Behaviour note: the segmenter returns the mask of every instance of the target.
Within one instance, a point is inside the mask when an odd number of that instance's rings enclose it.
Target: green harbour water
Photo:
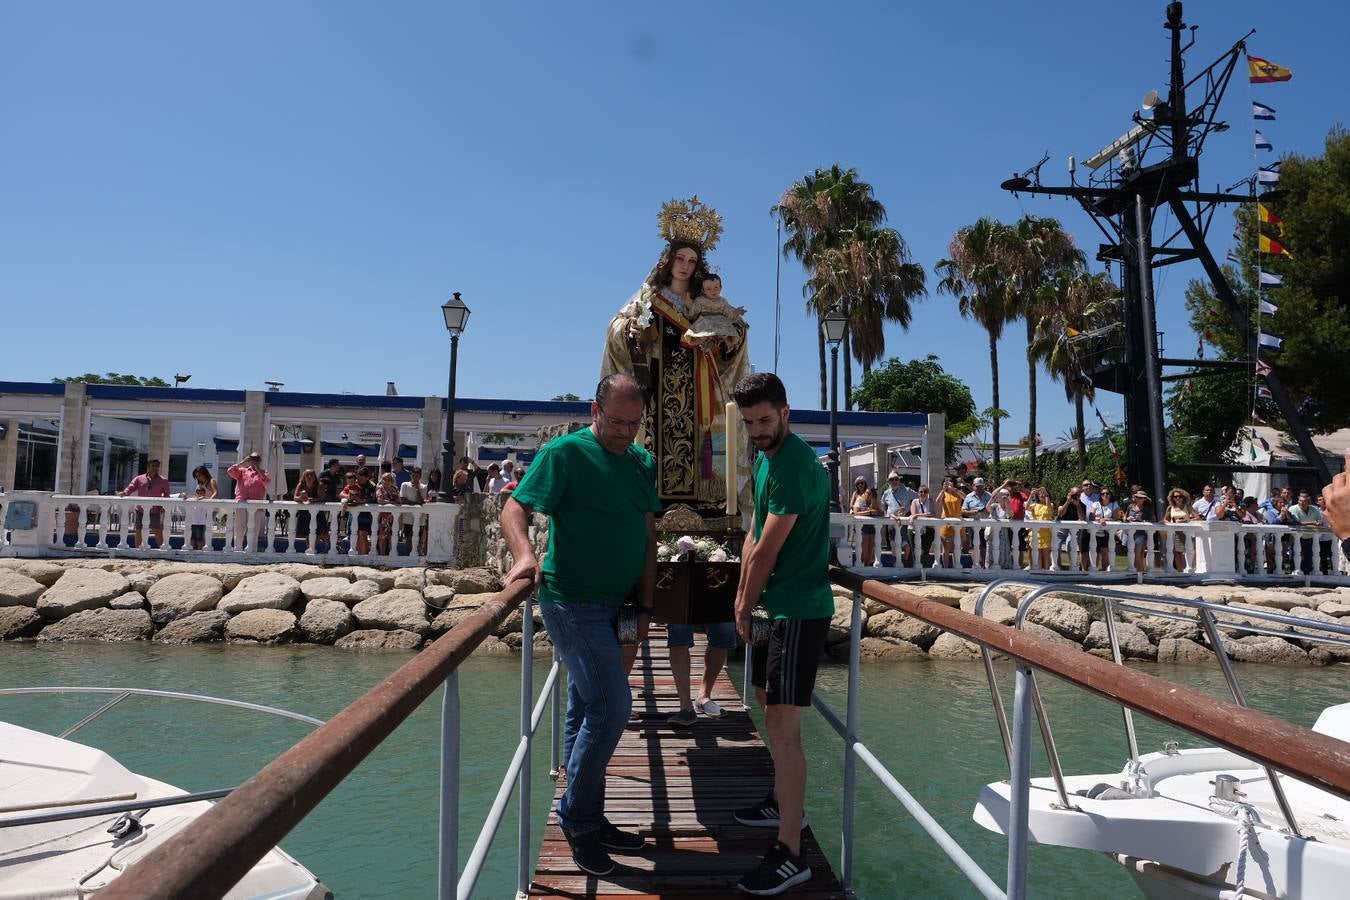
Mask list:
[[[250,647],[223,645],[171,647],[148,644],[52,644],[0,644],[0,685],[126,686],[192,692],[267,704],[323,718],[331,716],[410,657],[401,653],[353,653],[317,646]],[[1007,775],[982,668],[978,664],[928,661],[864,664],[860,736],[896,776],[1001,884],[1006,852],[1003,839],[975,825],[969,815],[981,785]],[[342,898],[430,898],[436,895],[439,693],[426,703],[281,843]],[[308,731],[301,723],[215,706],[132,697],[73,738],[106,750],[134,770],[193,791],[237,785]],[[855,887],[860,898],[978,896],[876,779],[860,764],[855,822]],[[466,858],[515,745],[518,716],[519,659],[470,658],[460,674],[463,717],[461,861]],[[1126,760],[1124,729],[1117,707],[1043,677],[1045,699],[1066,771],[1114,773]],[[1309,726],[1324,706],[1350,699],[1350,671],[1346,667],[1301,669],[1247,666],[1238,670],[1253,706]],[[1102,856],[1033,845],[1030,865],[1032,897],[1142,897],[1122,870]],[[837,867],[843,774],[841,742],[819,716],[809,712],[804,728],[810,771],[808,810],[816,835]],[[97,707],[106,696],[0,697],[0,719],[57,733]],[[516,818],[514,798],[475,896],[505,899],[514,895]],[[548,778],[548,724],[544,720],[533,768],[535,842],[541,833],[553,783]],[[1227,696],[1218,667],[1141,665],[1141,669]],[[847,670],[837,665],[822,669],[817,691],[843,716]],[[1195,747],[1202,741],[1138,717],[1141,751],[1155,750],[1168,738]],[[1010,701],[1011,669],[1003,667],[1004,698]],[[1048,772],[1038,748],[1034,774]],[[546,667],[539,659],[537,685]]]

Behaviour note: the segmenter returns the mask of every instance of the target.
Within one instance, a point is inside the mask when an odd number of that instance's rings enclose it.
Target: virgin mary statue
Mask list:
[[[658,219],[665,248],[647,278],[612,320],[608,329],[600,372],[602,378],[616,372],[632,372],[647,392],[648,402],[638,441],[653,454],[657,463],[657,491],[665,505],[687,504],[706,519],[726,515],[726,406],[736,382],[748,372],[747,325],[742,314],[720,298],[721,277],[710,273],[706,259],[722,233],[721,216],[694,197],[664,204]]]

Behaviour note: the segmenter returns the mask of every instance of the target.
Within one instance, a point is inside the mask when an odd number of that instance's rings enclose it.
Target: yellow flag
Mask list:
[[[1279,242],[1264,235],[1259,236],[1259,249],[1261,253],[1273,255],[1284,255],[1288,256],[1292,259],[1293,255]]]
[[[1282,236],[1284,233],[1284,226],[1281,218],[1270,210],[1264,203],[1258,203],[1258,211],[1259,221],[1263,223],[1274,224],[1277,228]]]
[[[1069,337],[1074,337],[1079,336],[1080,332],[1072,327],[1066,326],[1066,332]]]
[[[1292,72],[1289,68],[1281,66],[1265,59],[1256,56],[1248,55],[1247,59],[1249,68],[1249,79],[1251,83],[1262,83],[1283,82],[1291,80]]]

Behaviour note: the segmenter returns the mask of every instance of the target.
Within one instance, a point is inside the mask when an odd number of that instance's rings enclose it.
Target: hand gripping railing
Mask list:
[[[271,762],[221,802],[150,853],[99,893],[101,900],[147,900],[161,898],[222,896],[442,684],[447,684],[442,773],[455,772],[442,786],[441,841],[441,897],[446,894],[446,868],[453,874],[457,859],[458,747],[458,697],[453,675],[469,654],[525,600],[531,588],[529,581],[517,581],[490,599],[464,621],[312,733]],[[523,644],[524,674],[529,674],[532,644]],[[532,724],[540,720],[538,710],[532,716],[526,703],[526,714]],[[524,622],[533,623],[528,608]],[[528,801],[528,784],[522,796]]]
[[[1011,787],[1008,835],[1007,897],[1020,900],[1026,897],[1027,846],[1029,838],[1030,763],[1033,701],[1032,669],[1041,670],[1157,720],[1181,728],[1260,763],[1350,800],[1350,744],[1275,717],[1218,699],[1205,692],[1114,664],[1086,653],[1064,654],[1061,646],[1011,627],[1002,625],[835,567],[831,572],[831,581],[960,637],[1013,658],[1016,668],[1012,729],[1008,743]]]

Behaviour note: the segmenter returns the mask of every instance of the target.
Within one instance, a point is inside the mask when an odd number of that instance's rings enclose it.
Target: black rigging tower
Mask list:
[[[1127,471],[1130,481],[1144,486],[1156,499],[1167,496],[1165,440],[1162,406],[1162,381],[1190,376],[1161,374],[1164,366],[1221,371],[1250,370],[1256,358],[1258,337],[1248,311],[1236,295],[1205,241],[1218,205],[1255,201],[1255,179],[1248,179],[1225,191],[1202,191],[1199,182],[1199,157],[1208,135],[1228,129],[1217,117],[1218,107],[1252,31],[1189,81],[1184,76],[1183,54],[1194,45],[1194,27],[1182,22],[1182,2],[1168,3],[1164,28],[1170,32],[1171,51],[1169,88],[1165,99],[1150,91],[1143,103],[1151,118],[1133,114],[1134,127],[1083,163],[1093,173],[1086,184],[1079,184],[1071,158],[1069,186],[1041,185],[1039,164],[1001,184],[1009,192],[1074,197],[1105,236],[1096,258],[1121,263],[1123,329],[1103,329],[1085,336],[1090,360],[1085,367],[1097,389],[1124,394]],[[1245,362],[1159,358],[1152,269],[1189,260],[1199,260],[1251,358]],[[1309,465],[1328,484],[1332,478],[1325,461],[1315,446],[1276,370],[1265,376],[1270,391]],[[1159,208],[1173,213],[1177,229],[1155,244],[1152,223]],[[1188,110],[1187,91],[1203,92],[1202,100]],[[1246,183],[1246,193],[1230,192]],[[1192,32],[1183,47],[1183,31]],[[1216,464],[1210,468],[1240,468]]]

